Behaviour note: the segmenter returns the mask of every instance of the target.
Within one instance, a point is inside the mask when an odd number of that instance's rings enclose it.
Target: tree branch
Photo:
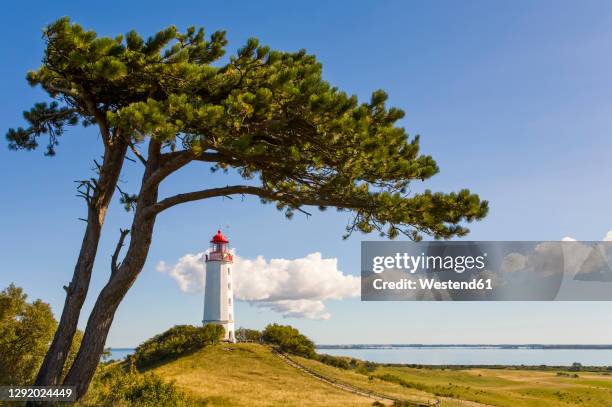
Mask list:
[[[161,154],[160,159],[161,165],[147,179],[144,184],[142,189],[145,191],[158,186],[167,176],[176,171],[190,162],[199,157],[205,157],[215,153],[208,153],[204,152],[197,154],[191,150],[182,150],[180,151]],[[211,161],[215,161],[219,158],[216,154],[214,157],[210,157]]]
[[[64,94],[73,98],[76,100],[79,98],[79,95],[71,90],[53,85],[49,84],[45,84],[42,86],[54,92]]]
[[[222,196],[226,196],[239,194],[254,195],[264,199],[278,201],[295,206],[295,209],[302,205],[323,206],[334,206],[340,208],[350,208],[355,209],[372,207],[371,203],[358,200],[350,202],[339,199],[329,199],[317,197],[273,191],[260,187],[244,185],[234,185],[179,194],[163,199],[145,210],[144,216],[153,216],[169,208],[179,204],[189,202]]]
[[[131,150],[134,154],[139,160],[142,164],[146,166],[147,162],[147,161],[144,157],[136,147],[133,142],[129,141],[128,142],[129,146]]]
[[[121,249],[124,245],[124,241],[127,235],[129,234],[130,230],[128,229],[120,229],[120,237],[114,252],[111,259],[111,276],[115,274],[117,271],[120,265],[121,264],[117,262]]]
[[[81,92],[81,96],[89,112],[95,119],[101,131],[103,140],[105,147],[110,148],[112,143],[112,137],[109,126],[107,122],[104,114],[98,110],[96,104],[86,92],[83,89]]]

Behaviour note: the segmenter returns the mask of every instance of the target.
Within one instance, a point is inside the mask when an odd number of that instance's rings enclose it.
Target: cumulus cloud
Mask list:
[[[330,315],[325,306],[324,301],[341,299],[358,296],[360,291],[360,281],[358,277],[344,274],[337,268],[337,259],[333,258],[326,259],[318,252],[296,259],[275,259],[267,260],[261,256],[254,259],[249,259],[234,256],[233,281],[236,299],[247,301],[253,305],[270,309],[288,317],[315,319],[329,319]],[[205,269],[203,258],[206,252],[195,254],[186,254],[172,267],[163,262],[158,262],[157,271],[167,274],[177,282],[183,292],[202,292],[205,280]]]
[[[527,265],[527,256],[521,255],[523,254],[513,252],[505,256],[502,262],[501,269],[502,272],[511,272],[520,271],[525,269]]]
[[[203,292],[205,277],[205,268],[203,258],[205,252],[197,254],[187,254],[181,257],[178,262],[173,267],[168,267],[164,261],[160,261],[155,268],[159,272],[168,274],[171,277],[177,282],[182,292]]]
[[[610,251],[610,246],[584,244],[569,236],[562,238],[562,242],[573,242],[574,244],[561,245],[554,242],[543,242],[537,245],[532,252],[527,254],[515,253],[509,253],[503,259],[499,270],[506,273],[519,272],[536,272],[540,275],[547,276],[564,273],[573,276],[577,280],[592,281],[612,281],[612,270],[610,270],[610,261],[612,253],[605,253],[606,250]],[[612,241],[612,231],[609,231],[601,241],[608,242]]]
[[[291,317],[311,319],[329,319],[331,315],[326,309],[323,301],[304,299],[298,300],[281,300],[269,302],[264,301],[255,303],[255,305],[268,308],[274,311],[281,313],[286,317]]]
[[[602,241],[612,241],[612,230],[611,230],[606,233],[607,234],[603,237]],[[577,240],[573,238],[568,236],[562,239],[562,241],[575,241]]]

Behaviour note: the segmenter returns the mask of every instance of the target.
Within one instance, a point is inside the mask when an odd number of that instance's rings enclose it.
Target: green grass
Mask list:
[[[207,401],[209,406],[371,406],[373,401],[369,398],[357,396],[321,382],[296,370],[277,357],[266,347],[256,344],[223,344],[205,348],[197,352],[152,369],[167,380],[174,380],[178,386],[192,395]]]
[[[560,406],[612,406],[612,377],[594,373],[579,372],[579,378],[560,376],[554,371],[543,371],[508,369],[476,369],[458,370],[420,369],[401,367],[380,367],[372,374],[376,376],[390,375],[398,377],[407,383],[417,384],[420,389],[445,397],[450,397],[498,406],[517,407]]]
[[[380,366],[366,375],[350,369],[339,369],[310,359],[291,357],[296,361],[312,370],[331,378],[361,388],[385,394],[395,398],[424,402],[440,399],[443,407],[453,407],[487,405],[507,407],[547,407],[590,406],[597,407],[612,406],[612,376],[594,372],[577,372],[579,378],[557,375],[558,370],[510,369],[488,369],[484,368],[462,369],[419,368],[390,366]],[[347,392],[317,380],[289,366],[264,346],[256,344],[222,344],[210,347],[151,369],[167,380],[174,380],[179,387],[212,406],[372,406],[373,400]]]

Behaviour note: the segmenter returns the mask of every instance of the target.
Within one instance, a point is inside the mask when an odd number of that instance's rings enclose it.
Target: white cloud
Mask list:
[[[502,262],[501,269],[502,272],[511,272],[520,271],[525,269],[527,265],[527,256],[517,253],[513,252],[505,256]]]
[[[254,259],[246,259],[235,255],[233,268],[235,297],[259,307],[267,308],[280,313],[284,316],[313,319],[329,319],[330,315],[326,310],[324,301],[341,299],[358,296],[360,291],[360,282],[359,277],[343,274],[337,267],[337,258],[323,259],[321,253],[312,253],[303,258],[293,259],[272,259],[268,261],[261,256]],[[163,262],[158,262],[157,271],[170,275],[178,284],[180,289],[185,292],[203,292],[205,269],[203,258],[204,253],[186,254],[171,268]]]
[[[574,276],[580,272],[583,276],[593,271],[602,269],[605,264],[605,257],[601,251],[603,247],[579,244],[567,245],[563,245],[562,248],[564,255],[564,267],[565,273]],[[612,241],[612,229],[603,237],[602,242]],[[571,237],[566,237],[561,240],[567,242],[577,242],[577,240]],[[598,254],[604,257],[597,257]]]
[[[611,230],[606,233],[607,234],[603,237],[602,241],[612,241],[612,230]],[[568,236],[563,238],[562,241],[575,241],[577,240],[573,238]]]
[[[181,257],[178,263],[171,267],[168,267],[164,261],[160,261],[155,268],[159,272],[165,273],[171,276],[178,284],[182,292],[202,292],[204,285],[204,273],[205,269],[202,257],[205,253],[201,253],[197,254],[187,254]]]
[[[281,313],[286,317],[291,317],[311,319],[321,319],[328,320],[332,315],[326,311],[324,303],[321,301],[315,300],[301,299],[299,300],[281,300],[273,302],[258,302],[254,305],[265,307],[277,312]]]

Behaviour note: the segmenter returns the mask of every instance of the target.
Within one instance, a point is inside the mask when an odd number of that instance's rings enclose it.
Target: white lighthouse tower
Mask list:
[[[233,257],[228,248],[229,241],[219,230],[210,242],[211,244],[210,252],[206,256],[206,270],[203,324],[215,324],[222,325],[225,330],[225,335],[224,339],[231,342],[235,342],[234,313],[232,275],[232,269]]]

